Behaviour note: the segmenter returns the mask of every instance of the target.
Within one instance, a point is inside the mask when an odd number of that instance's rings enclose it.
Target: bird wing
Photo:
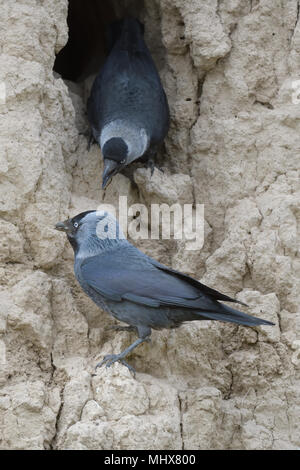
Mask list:
[[[88,119],[92,127],[96,130],[100,131],[101,126],[99,121],[99,117],[101,114],[101,101],[102,89],[103,71],[103,67],[99,72],[94,82],[91,90],[90,95],[87,101],[87,111]]]
[[[235,300],[221,294],[216,291],[205,286],[191,278],[161,265],[145,255],[133,246],[126,249],[119,249],[88,258],[81,263],[81,275],[84,281],[93,289],[105,298],[116,301],[128,300],[140,304],[155,307],[161,306],[178,307],[208,311],[216,309],[217,304],[216,300],[229,300],[235,302]]]

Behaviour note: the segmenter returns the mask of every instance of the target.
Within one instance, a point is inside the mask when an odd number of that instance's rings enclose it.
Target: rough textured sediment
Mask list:
[[[166,146],[163,174],[156,170],[149,181],[149,170],[141,168],[135,172],[135,186],[123,175],[116,176],[104,194],[101,190],[101,157],[97,146],[86,152],[85,86],[71,84],[52,74],[55,55],[67,42],[67,2],[29,0],[1,2],[0,90],[6,89],[6,98],[0,97],[0,432],[0,449],[295,449],[300,447],[300,424],[299,200],[300,105],[298,96],[300,73],[299,1],[259,0],[191,0],[145,0],[139,16],[145,23],[146,39],[157,64],[169,99],[172,120]],[[117,204],[119,194],[128,195],[128,203],[201,203],[205,205],[205,243],[202,251],[185,251],[185,241],[137,241],[138,246],[157,259],[190,274],[210,286],[248,303],[253,314],[274,321],[277,326],[252,329],[214,322],[189,323],[174,331],[153,332],[152,343],[139,346],[128,360],[137,370],[136,379],[120,364],[94,371],[95,365],[105,354],[121,350],[135,337],[130,333],[106,330],[113,321],[83,294],[73,277],[72,252],[64,237],[52,228],[57,221],[105,202]]]

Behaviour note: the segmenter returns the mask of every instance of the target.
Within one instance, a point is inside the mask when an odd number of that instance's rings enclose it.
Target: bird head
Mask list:
[[[128,147],[125,141],[121,138],[117,137],[113,137],[106,141],[102,149],[102,152],[104,160],[103,180],[102,184],[102,188],[105,188],[109,180],[123,168],[127,165],[126,164],[128,153]]]
[[[115,243],[125,239],[124,235],[117,221],[113,215],[108,212],[102,210],[96,211],[94,210],[81,213],[72,218],[56,224],[55,229],[66,233],[68,239],[74,250],[75,254],[80,254],[83,256],[92,256],[105,249],[113,243]]]

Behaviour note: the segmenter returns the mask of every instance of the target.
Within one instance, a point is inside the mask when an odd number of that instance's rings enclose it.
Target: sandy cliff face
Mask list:
[[[67,43],[67,0],[30,0],[1,2],[0,71],[0,277],[0,449],[276,449],[300,448],[300,396],[299,229],[299,197],[300,105],[300,43],[299,2],[295,0],[222,0],[218,1],[146,0],[139,13],[146,26],[146,38],[162,77],[170,105],[172,121],[167,141],[163,175],[157,170],[149,181],[149,170],[141,168],[135,172],[135,186],[123,175],[116,176],[104,194],[100,189],[101,167],[100,150],[95,146],[86,152],[84,86],[68,84],[53,75],[54,55]],[[157,241],[137,242],[142,249],[161,261],[195,276],[206,284],[249,304],[251,313],[276,322],[276,327],[250,329],[213,322],[186,324],[177,330],[152,333],[152,344],[141,345],[129,359],[138,371],[136,379],[120,364],[94,371],[94,366],[105,354],[125,348],[135,336],[104,329],[114,322],[84,295],[73,278],[72,252],[64,237],[52,228],[58,220],[98,206],[100,202],[117,203],[119,194],[128,196],[128,203],[201,203],[205,205],[205,243],[202,250],[187,252],[183,241]]]

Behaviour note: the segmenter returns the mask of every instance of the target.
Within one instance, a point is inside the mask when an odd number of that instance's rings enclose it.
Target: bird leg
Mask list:
[[[111,366],[114,362],[119,362],[126,366],[132,373],[133,371],[134,377],[136,372],[134,368],[127,363],[124,359],[128,354],[140,344],[146,341],[149,342],[150,340],[150,336],[148,336],[143,338],[139,338],[127,348],[122,352],[118,354],[106,355],[102,361],[96,365],[96,369],[102,366],[105,362],[107,368]]]
[[[95,144],[96,143],[97,143],[96,139],[94,138],[93,133],[94,132],[90,131],[89,138],[87,146],[87,150],[90,151],[91,146]]]
[[[160,147],[156,145],[151,147],[142,158],[141,161],[147,162],[147,168],[150,168],[151,172],[151,178],[152,176],[156,167],[160,172],[164,173],[163,169],[159,167],[159,166],[155,164],[155,159],[157,155],[159,148]]]
[[[150,168],[151,172],[151,176],[153,175],[155,167],[156,167],[155,164],[154,159],[152,158],[150,158],[147,163],[147,168]]]

